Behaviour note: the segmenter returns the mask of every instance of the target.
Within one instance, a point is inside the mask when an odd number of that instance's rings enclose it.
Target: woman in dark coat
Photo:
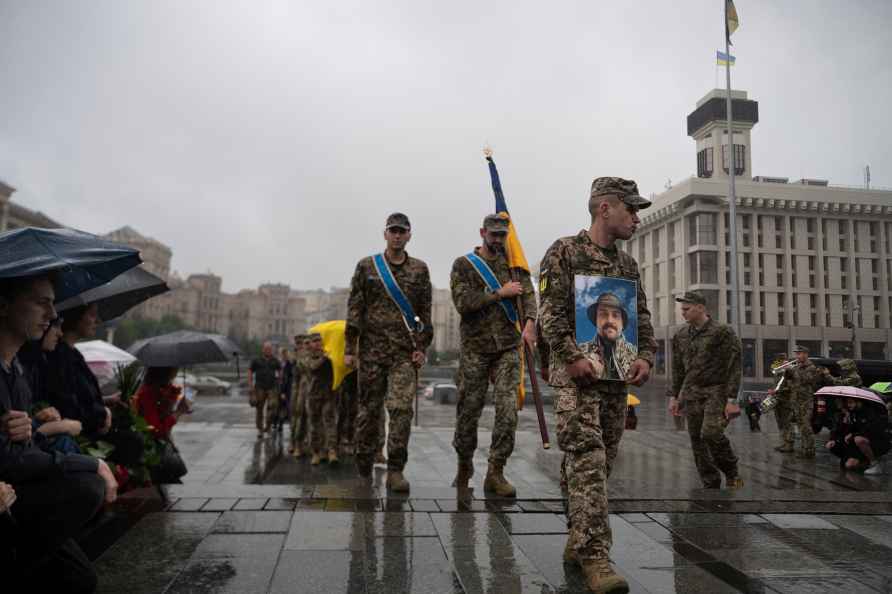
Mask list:
[[[866,468],[871,475],[879,472],[878,459],[890,450],[889,436],[887,432],[888,418],[885,407],[853,398],[845,398],[833,431],[826,447],[841,459],[841,465],[850,470]]]
[[[128,467],[133,467],[139,464],[143,449],[142,437],[127,426],[113,424],[112,410],[105,404],[98,381],[79,350],[74,347],[75,342],[94,337],[99,320],[96,304],[91,304],[64,312],[65,319],[62,325],[63,336],[54,352],[48,354],[47,393],[49,403],[57,409],[63,418],[81,421],[84,435],[94,441],[102,440],[116,447],[109,456],[110,460]],[[129,412],[121,417],[129,420]]]

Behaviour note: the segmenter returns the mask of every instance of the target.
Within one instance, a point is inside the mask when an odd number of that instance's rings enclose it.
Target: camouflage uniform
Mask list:
[[[824,375],[823,384],[830,386],[840,386],[863,387],[863,381],[857,369],[856,363],[851,359],[840,359],[837,364],[842,372],[842,376],[833,376],[829,371]]]
[[[407,461],[416,378],[416,371],[411,361],[413,343],[400,309],[391,299],[378,275],[371,257],[366,257],[358,263],[351,282],[346,329],[346,355],[359,356],[359,402],[356,431],[356,458],[360,468],[371,465],[378,445],[381,419],[385,406],[390,418],[390,423],[387,447],[389,470],[401,472]],[[402,264],[389,263],[393,276],[423,324],[423,329],[416,337],[418,351],[426,351],[433,337],[431,318],[432,289],[427,265],[423,261],[407,256]]]
[[[355,431],[355,421],[358,409],[357,384],[357,373],[353,372],[346,375],[338,389],[339,393],[338,398],[338,445],[351,447],[354,445]]]
[[[461,377],[453,445],[460,459],[471,459],[477,446],[477,430],[491,377],[494,385],[493,399],[496,412],[489,457],[489,463],[501,469],[513,451],[517,421],[517,391],[521,376],[520,357],[521,333],[517,324],[511,322],[498,302],[498,297],[490,290],[468,259],[463,256],[455,260],[451,274],[451,289],[453,302],[461,317],[461,356],[459,372]],[[477,247],[474,251],[489,267],[502,286],[512,280],[505,257],[500,255],[493,259],[485,259]],[[536,305],[534,290],[528,274],[523,273],[521,281],[523,288],[523,309],[525,318],[535,321]]]
[[[584,357],[575,340],[575,313],[574,274],[599,275],[627,278],[639,282],[637,298],[639,357],[653,365],[656,344],[637,264],[631,256],[615,247],[605,248],[596,246],[585,229],[577,235],[559,239],[549,248],[540,266],[540,318],[543,336],[549,344],[549,384],[554,387],[558,445],[565,454],[568,495],[569,545],[579,560],[606,559],[612,542],[607,510],[607,460],[615,456],[625,423],[627,387],[622,381],[599,381],[583,388],[572,381],[564,367]],[[603,179],[630,191],[615,193],[640,200],[647,206],[649,202],[637,196],[637,185],[617,178],[599,178],[593,185],[593,195]]]
[[[308,353],[306,349],[296,353],[294,369],[295,378],[293,390],[291,417],[291,443],[294,448],[304,448],[307,444],[309,411],[307,400],[307,389],[310,378],[310,372],[307,366],[307,357]]]
[[[728,399],[736,398],[741,383],[741,343],[731,327],[708,318],[704,326],[697,328],[691,324],[677,332],[672,340],[672,382],[668,395],[682,400],[696,466],[705,488],[721,488],[721,471],[729,484],[738,477],[737,458],[724,431],[728,424],[724,411]],[[677,301],[690,297],[690,303],[706,303],[698,293],[687,293]]]
[[[812,417],[814,402],[814,393],[824,381],[824,373],[812,361],[808,360],[803,364],[799,364],[788,369],[784,372],[785,383],[779,392],[779,402],[782,397],[789,402],[797,418],[800,434],[800,444],[799,455],[805,457],[814,457],[815,453],[814,436],[812,425]],[[784,448],[793,448],[793,442],[792,425],[788,425],[789,429],[782,434]]]
[[[306,366],[309,371],[309,378],[307,388],[307,406],[309,410],[309,426],[311,449],[315,453],[337,450],[337,403],[336,394],[332,391],[333,377],[333,371],[331,361],[325,353],[310,352],[306,357]]]

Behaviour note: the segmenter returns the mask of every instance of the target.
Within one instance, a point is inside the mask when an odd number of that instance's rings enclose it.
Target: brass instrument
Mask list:
[[[771,373],[775,376],[781,376],[774,389],[774,394],[771,394],[764,399],[760,404],[759,408],[763,414],[768,412],[777,406],[778,400],[777,393],[781,388],[785,380],[785,372],[798,364],[798,360],[795,359],[787,361],[776,367],[772,368]]]
[[[785,371],[797,365],[798,361],[795,359],[784,362],[771,370],[772,374],[776,376],[779,375],[784,375]]]

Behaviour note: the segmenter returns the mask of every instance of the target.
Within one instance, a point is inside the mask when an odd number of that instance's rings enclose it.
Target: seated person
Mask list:
[[[40,589],[62,592],[92,592],[96,586],[96,575],[88,560],[73,539],[96,513],[103,501],[110,502],[116,498],[117,484],[107,463],[88,456],[43,450],[40,446],[43,437],[40,433],[32,434],[32,423],[29,413],[33,404],[29,383],[16,355],[26,341],[39,339],[55,316],[53,283],[49,275],[0,280],[0,419],[0,481],[12,486],[16,497],[11,509],[11,529],[3,528],[14,533],[15,556],[5,555],[0,558],[4,592],[28,591],[40,583]]]
[[[887,433],[888,417],[884,408],[853,398],[845,398],[831,435],[831,440],[826,443],[826,448],[839,457],[843,466],[850,471],[866,468],[865,474],[878,474],[882,472],[878,459],[890,450],[890,441]]]
[[[178,369],[174,367],[149,367],[146,371],[142,385],[133,397],[134,407],[138,414],[143,417],[152,428],[156,438],[169,441],[172,429],[181,415],[191,413],[191,409],[188,401],[181,397],[182,388],[172,383],[177,374]]]
[[[67,310],[62,325],[62,337],[55,350],[47,354],[47,370],[46,387],[49,404],[57,409],[62,418],[76,420],[82,424],[83,434],[91,441],[104,441],[115,447],[107,458],[113,462],[130,468],[139,467],[143,451],[142,437],[131,428],[129,413],[118,415],[119,422],[114,424],[112,410],[106,405],[98,381],[80,352],[74,345],[78,341],[93,338],[99,319],[96,303]]]

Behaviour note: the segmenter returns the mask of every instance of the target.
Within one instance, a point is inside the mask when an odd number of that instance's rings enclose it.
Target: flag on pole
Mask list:
[[[495,212],[508,220],[509,224],[509,233],[505,243],[506,253],[509,268],[524,270],[526,274],[530,274],[530,268],[519,240],[514,224],[510,217],[502,189],[498,172],[490,151],[487,147],[484,152],[488,163],[495,200]],[[517,404],[518,410],[523,408],[525,397],[525,386],[524,382],[525,364],[524,348],[521,343],[520,350],[520,358],[521,366],[520,381],[517,391]],[[522,333],[524,320],[519,320],[518,328]]]
[[[736,57],[732,55],[719,51],[717,51],[716,54],[717,65],[722,66],[729,65],[734,66],[736,61]]]
[[[739,27],[739,18],[733,0],[726,0],[725,5],[726,35],[728,43],[731,44],[730,37]]]

